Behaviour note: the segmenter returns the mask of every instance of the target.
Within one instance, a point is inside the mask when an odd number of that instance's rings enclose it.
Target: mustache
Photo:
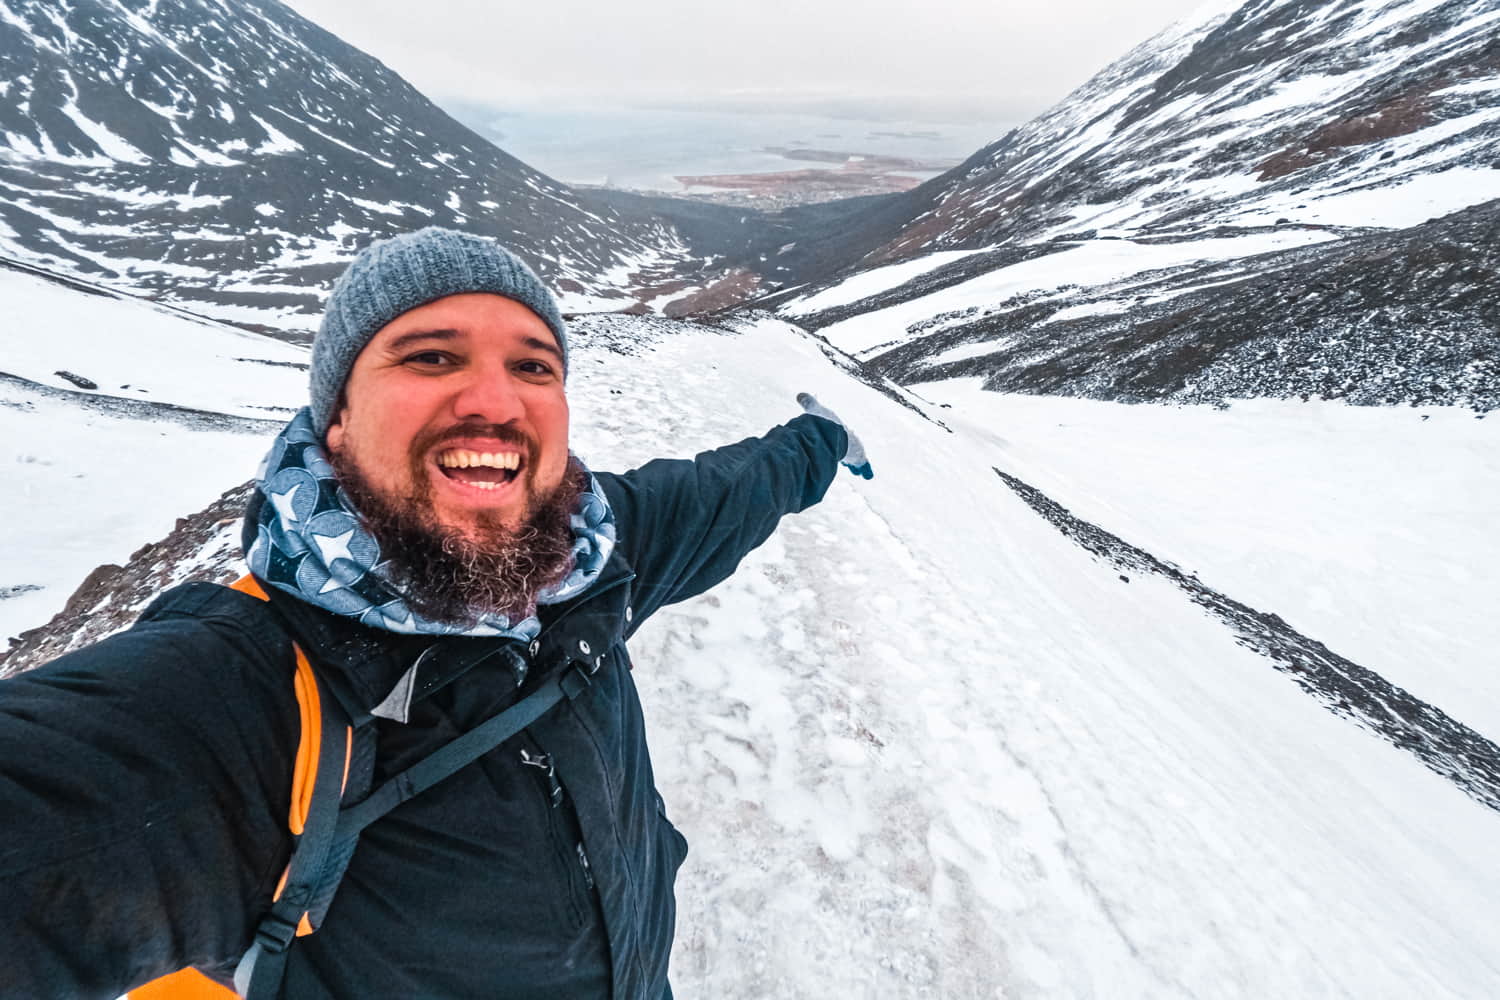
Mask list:
[[[443,430],[420,434],[413,443],[413,454],[423,454],[435,447],[453,441],[468,439],[490,439],[498,443],[514,445],[522,449],[529,458],[534,454],[533,442],[528,436],[517,428],[508,424],[467,423],[457,425]]]

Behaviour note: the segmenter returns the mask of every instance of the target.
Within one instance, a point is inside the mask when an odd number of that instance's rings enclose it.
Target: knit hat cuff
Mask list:
[[[334,285],[313,347],[310,370],[311,407],[314,429],[322,437],[335,416],[341,392],[358,355],[380,329],[404,313],[449,295],[482,292],[497,294],[523,304],[544,321],[553,332],[567,364],[567,332],[555,299],[527,264],[494,241],[470,234],[431,227],[373,244],[358,255]]]

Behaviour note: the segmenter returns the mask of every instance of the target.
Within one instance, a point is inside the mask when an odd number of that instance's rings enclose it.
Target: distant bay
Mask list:
[[[893,171],[924,179],[962,161],[1009,130],[1016,123],[950,104],[905,101],[888,108],[877,101],[829,106],[757,104],[749,106],[600,106],[566,107],[558,105],[497,106],[467,101],[443,101],[443,108],[512,155],[562,182],[678,194],[689,190],[676,179],[681,176],[756,174],[808,169],[839,169],[845,156],[888,157],[907,162]]]

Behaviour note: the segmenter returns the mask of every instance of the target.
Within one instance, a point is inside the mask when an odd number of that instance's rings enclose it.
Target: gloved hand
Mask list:
[[[873,478],[873,471],[866,456],[861,442],[835,413],[823,406],[810,394],[804,392],[797,395],[797,401],[807,413],[826,419],[845,427],[848,441],[848,448],[842,462],[854,474],[868,480]]]

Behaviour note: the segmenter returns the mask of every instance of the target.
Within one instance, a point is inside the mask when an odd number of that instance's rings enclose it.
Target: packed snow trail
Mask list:
[[[694,846],[678,886],[681,909],[673,978],[681,996],[1474,997],[1500,989],[1500,882],[1490,856],[1500,819],[1404,753],[1327,712],[1163,579],[1129,582],[1045,524],[989,470],[998,452],[984,437],[948,432],[840,373],[812,340],[770,321],[739,335],[677,334],[632,358],[576,363],[574,433],[581,454],[616,467],[724,443],[795,415],[794,392],[812,391],[864,439],[877,477],[867,484],[842,474],[823,504],[792,519],[725,584],[652,620],[633,644],[667,806]]]

